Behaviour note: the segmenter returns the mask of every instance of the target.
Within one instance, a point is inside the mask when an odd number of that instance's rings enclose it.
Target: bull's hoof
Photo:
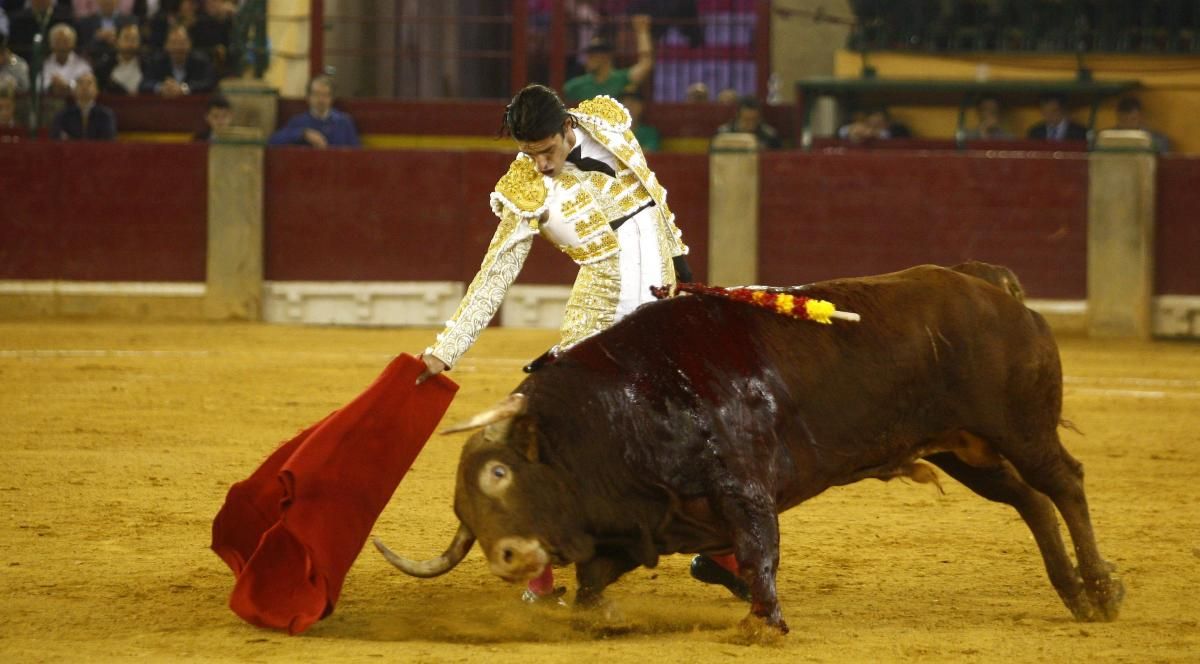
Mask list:
[[[588,631],[599,637],[615,636],[627,634],[634,631],[635,627],[616,604],[606,599],[602,598],[597,601],[587,605],[576,603],[577,612],[572,622],[576,629]]]
[[[769,644],[778,642],[790,631],[785,622],[781,619],[774,623],[762,616],[750,614],[740,622],[738,626],[741,637],[748,642],[759,644]]]
[[[748,603],[751,599],[750,588],[746,582],[705,555],[697,555],[692,560],[690,567],[690,573],[692,577],[704,583],[724,586],[736,597]]]
[[[525,603],[534,605],[552,607],[566,607],[567,604],[564,598],[566,591],[566,587],[559,587],[548,593],[544,594],[538,594],[529,589],[524,590],[521,596],[521,600]]]
[[[1095,609],[1092,621],[1112,622],[1118,618],[1120,609],[1125,593],[1124,585],[1119,579],[1113,578],[1102,584],[1096,590],[1089,593]]]

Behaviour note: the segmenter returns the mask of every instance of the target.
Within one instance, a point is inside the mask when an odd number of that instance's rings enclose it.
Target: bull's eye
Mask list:
[[[482,490],[486,495],[498,498],[503,494],[512,480],[511,475],[511,469],[506,465],[498,461],[492,461],[485,465],[479,477],[479,483]]]

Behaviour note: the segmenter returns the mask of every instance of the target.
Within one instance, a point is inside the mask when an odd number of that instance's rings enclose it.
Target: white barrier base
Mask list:
[[[1153,328],[1155,336],[1178,338],[1200,338],[1200,296],[1167,295],[1154,297],[1155,303],[1153,317]]]
[[[318,282],[268,281],[263,284],[263,321],[274,323],[369,326],[395,326],[406,325],[440,327],[453,315],[464,293],[462,282]]]

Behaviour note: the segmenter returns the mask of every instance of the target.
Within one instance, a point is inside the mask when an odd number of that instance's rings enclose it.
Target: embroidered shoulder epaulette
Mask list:
[[[548,191],[544,181],[544,176],[538,171],[531,158],[521,153],[511,164],[507,172],[499,179],[491,196],[491,206],[494,213],[501,217],[505,208],[524,218],[538,218],[546,211]]]
[[[572,110],[572,114],[582,121],[589,123],[603,130],[622,133],[630,128],[632,120],[628,110],[616,100],[611,97],[603,95],[581,102]]]

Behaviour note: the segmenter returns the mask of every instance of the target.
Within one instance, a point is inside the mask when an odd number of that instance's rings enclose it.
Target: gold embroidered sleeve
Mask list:
[[[455,365],[460,357],[468,350],[491,320],[502,302],[507,291],[518,275],[529,252],[536,232],[533,222],[510,210],[505,210],[479,270],[470,285],[454,316],[447,322],[444,330],[438,335],[435,344],[425,351],[450,366]]]

